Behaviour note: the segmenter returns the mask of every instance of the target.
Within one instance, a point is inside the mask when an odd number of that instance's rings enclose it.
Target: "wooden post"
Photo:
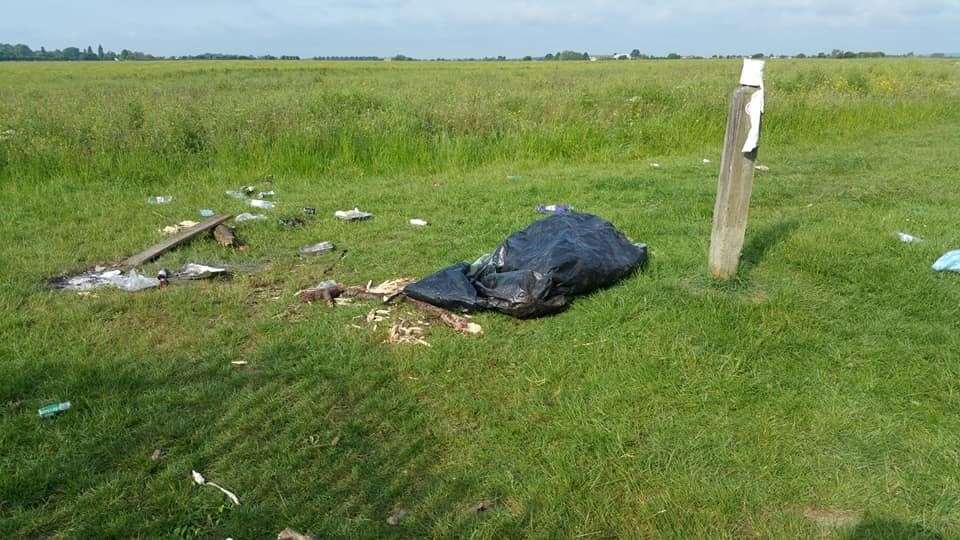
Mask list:
[[[744,241],[753,180],[759,130],[759,116],[763,108],[762,64],[748,64],[755,61],[746,60],[740,86],[734,90],[731,99],[723,153],[718,183],[709,255],[709,268],[712,275],[721,279],[729,279],[736,274]],[[753,148],[748,151],[746,145],[752,122],[756,122],[756,130]],[[748,69],[754,72],[748,75]]]

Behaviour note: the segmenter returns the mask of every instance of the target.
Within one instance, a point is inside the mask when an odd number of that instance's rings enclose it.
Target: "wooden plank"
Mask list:
[[[191,228],[184,230],[145,250],[125,260],[121,265],[126,268],[135,268],[158,257],[164,253],[190,240],[203,233],[211,230],[233,217],[232,215],[221,215],[209,219]]]
[[[709,268],[712,275],[721,279],[728,279],[736,274],[744,241],[753,182],[754,169],[757,152],[756,148],[748,153],[742,152],[750,127],[751,120],[746,111],[747,105],[754,94],[763,90],[752,86],[740,86],[732,94],[718,184],[709,254]]]

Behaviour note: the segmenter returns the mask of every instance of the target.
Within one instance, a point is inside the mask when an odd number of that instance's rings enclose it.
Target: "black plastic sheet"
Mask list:
[[[574,297],[614,284],[645,264],[647,257],[646,245],[632,243],[610,223],[594,215],[582,213],[571,213],[551,216],[509,236],[493,253],[473,264],[461,263],[446,268],[406,287],[405,292],[408,296],[444,308],[457,311],[492,309],[520,318],[543,316],[566,309]]]

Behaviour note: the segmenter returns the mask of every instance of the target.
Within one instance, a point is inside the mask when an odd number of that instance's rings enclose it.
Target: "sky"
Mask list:
[[[420,58],[542,55],[566,49],[598,55],[638,49],[647,54],[780,54],[813,53],[835,49],[897,53],[960,53],[960,0],[695,0],[680,2],[661,0],[350,0],[81,0],[0,0],[0,41],[50,49],[101,44],[108,50],[131,49],[164,56],[213,52],[262,55],[337,56],[391,56],[398,53]]]

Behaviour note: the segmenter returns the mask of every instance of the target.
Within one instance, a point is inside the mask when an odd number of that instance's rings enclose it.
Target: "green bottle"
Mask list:
[[[41,418],[48,418],[54,416],[58,414],[66,411],[71,408],[71,402],[68,401],[49,405],[43,407],[38,410],[38,413]]]

